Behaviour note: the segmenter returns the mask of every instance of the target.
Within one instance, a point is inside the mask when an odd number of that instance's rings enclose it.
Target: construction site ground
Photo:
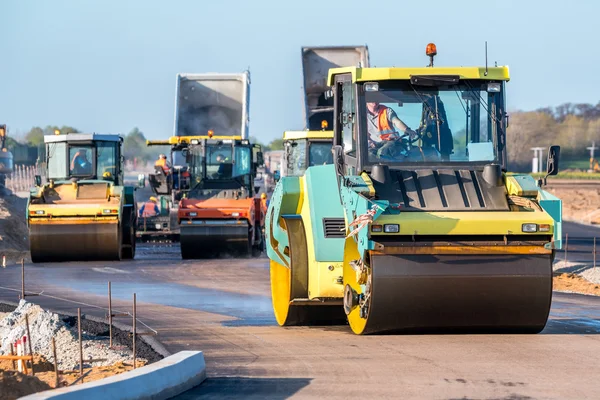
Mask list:
[[[4,360],[0,360],[0,400],[16,399],[22,396],[59,387],[63,387],[82,382],[90,382],[116,375],[133,369],[132,363],[119,362],[109,366],[102,366],[85,369],[84,378],[78,381],[80,377],[80,370],[75,370],[61,371],[59,376],[60,382],[56,387],[56,375],[54,371],[54,365],[43,357],[36,354],[34,358],[35,370],[35,377],[30,374],[26,375],[15,370],[11,361]],[[137,363],[138,367],[143,365],[143,363]]]
[[[600,349],[600,297],[555,292],[548,324],[540,335],[397,335],[355,336],[347,326],[297,327],[282,328],[276,325],[271,306],[268,261],[265,257],[243,259],[181,260],[178,245],[142,244],[134,261],[122,262],[82,262],[37,264],[25,263],[26,292],[43,293],[27,300],[72,316],[80,306],[87,315],[104,318],[107,305],[107,282],[112,281],[113,307],[124,310],[131,310],[133,292],[137,294],[138,318],[158,333],[157,338],[171,354],[183,350],[202,350],[206,356],[208,380],[200,386],[180,395],[179,399],[214,398],[344,398],[358,394],[366,398],[501,399],[571,399],[600,398],[600,386],[589,374],[597,368]],[[594,278],[593,263],[593,237],[600,236],[600,227],[565,222],[564,233],[569,233],[569,252],[557,252],[556,280],[566,292],[580,291],[573,276]],[[21,284],[21,267],[12,260],[5,269],[0,269],[0,301],[18,301]]]
[[[208,380],[202,385],[180,396],[181,399],[246,397],[265,398],[347,398],[350,393],[366,393],[368,398],[439,398],[443,399],[589,398],[600,398],[600,385],[589,379],[589,372],[597,367],[597,355],[600,351],[600,297],[555,292],[549,323],[541,335],[403,335],[355,336],[347,326],[305,327],[282,328],[276,325],[271,308],[268,263],[267,259],[181,260],[177,246],[144,246],[139,247],[139,256],[132,262],[99,262],[26,265],[26,291],[53,295],[31,297],[30,301],[70,314],[82,305],[64,300],[77,301],[93,306],[107,307],[107,280],[112,282],[113,304],[121,310],[131,307],[133,292],[137,294],[139,319],[158,331],[157,339],[172,353],[182,350],[202,350],[206,356]],[[2,271],[2,287],[18,290],[0,289],[0,300],[15,300],[20,286],[20,267],[13,264]],[[84,307],[87,314],[102,317],[106,311],[93,307]]]

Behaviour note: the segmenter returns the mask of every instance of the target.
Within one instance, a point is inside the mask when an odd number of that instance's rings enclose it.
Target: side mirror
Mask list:
[[[143,174],[139,174],[138,177],[138,187],[140,188],[144,188],[145,186],[145,175]]]
[[[550,146],[548,151],[547,162],[547,172],[546,176],[553,176],[558,174],[559,170],[560,148],[560,146]]]
[[[278,182],[280,179],[280,172],[281,171],[278,170],[274,171],[273,175],[275,182]]]
[[[332,146],[333,160],[334,166],[335,164],[337,174],[341,176],[342,175],[344,175],[344,168],[343,170],[344,162],[344,156],[343,147],[339,145],[334,145],[336,146]]]
[[[186,159],[186,162],[189,162],[190,160],[190,156],[189,149],[187,148],[183,148],[181,152],[182,156]]]
[[[42,182],[41,177],[40,175],[35,175],[34,178],[34,182],[36,187],[38,187],[42,186]]]
[[[262,152],[260,151],[256,153],[256,159],[257,157],[256,163],[257,161],[257,167],[258,165],[260,167],[264,165],[264,157]]]

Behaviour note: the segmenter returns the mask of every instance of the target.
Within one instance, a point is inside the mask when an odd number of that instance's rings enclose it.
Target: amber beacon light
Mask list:
[[[437,54],[437,49],[435,44],[433,43],[429,43],[426,47],[426,55],[430,57],[430,67],[433,67],[433,64],[434,56],[438,55]]]

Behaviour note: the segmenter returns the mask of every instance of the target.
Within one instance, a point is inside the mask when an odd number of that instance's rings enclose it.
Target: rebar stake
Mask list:
[[[593,267],[596,268],[596,237],[594,237],[593,242]]]
[[[568,234],[567,232],[565,239],[565,251],[564,262],[566,268],[568,253]]]
[[[133,369],[136,369],[136,293],[134,293],[133,296],[133,347],[132,345],[133,353]]]
[[[28,341],[29,352],[31,357],[31,366],[32,376],[35,376],[34,367],[34,357],[32,349],[32,339],[31,337],[29,323],[28,318],[28,314],[25,314],[26,328],[27,333]]]
[[[15,354],[14,351],[14,347],[12,342],[10,345],[10,351],[12,356],[16,355]],[[16,370],[17,368],[16,364],[16,360],[12,360],[12,364],[13,370]]]
[[[22,257],[21,262],[21,275],[22,279],[21,292],[21,299],[24,300],[25,298],[25,277],[24,264],[24,260]]]
[[[109,280],[108,285],[108,298],[109,318],[109,348],[112,348],[112,341],[113,337],[112,332],[112,316],[113,318],[112,309],[111,288],[111,283]]]
[[[82,340],[81,319],[81,308],[78,308],[78,335],[79,343],[80,363],[80,378],[83,374],[83,359]]]
[[[52,346],[54,361],[55,381],[55,388],[58,388],[60,383],[59,378],[58,362],[56,350],[55,338],[53,336],[52,338]]]

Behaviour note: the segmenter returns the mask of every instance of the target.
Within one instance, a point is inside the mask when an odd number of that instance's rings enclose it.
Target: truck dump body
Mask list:
[[[216,136],[240,136],[244,139],[248,139],[249,91],[249,76],[248,71],[240,74],[181,74],[177,75],[175,114],[175,136],[191,136],[206,135],[209,130],[213,131]]]
[[[331,46],[327,47],[302,47],[303,82],[305,103],[305,129],[312,130],[322,130],[321,121],[326,120],[331,128],[333,125],[333,101],[330,99],[325,99],[324,93],[329,89],[327,82],[328,72],[330,68],[353,66],[360,64],[364,67],[369,67],[369,55],[367,46]]]

